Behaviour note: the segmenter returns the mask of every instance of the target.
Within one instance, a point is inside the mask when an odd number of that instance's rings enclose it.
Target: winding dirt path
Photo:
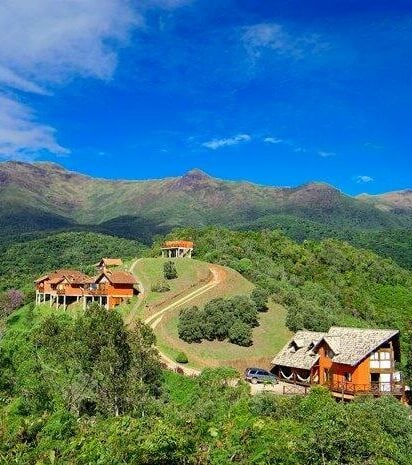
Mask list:
[[[210,280],[205,284],[181,297],[176,301],[166,305],[166,306],[144,320],[144,323],[149,324],[153,330],[160,323],[165,313],[173,310],[181,306],[188,304],[200,296],[206,293],[223,282],[226,278],[226,272],[223,267],[216,265],[209,265],[211,276]],[[170,370],[176,370],[178,367],[182,369],[184,374],[188,376],[196,376],[200,374],[199,370],[183,366],[177,363],[165,354],[157,347],[161,360]],[[139,260],[137,258],[130,267],[130,272],[134,273],[135,267]],[[133,309],[134,311],[139,306],[143,297],[140,298]],[[144,290],[142,286],[140,296],[143,296]],[[133,315],[133,311],[129,313]]]

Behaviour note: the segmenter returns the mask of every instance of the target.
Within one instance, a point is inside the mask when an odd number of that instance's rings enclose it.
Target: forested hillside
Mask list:
[[[308,397],[279,396],[266,393],[250,398],[246,384],[231,386],[235,372],[231,369],[207,369],[197,378],[187,378],[172,372],[163,371],[153,347],[154,337],[151,329],[142,324],[126,327],[118,313],[95,308],[73,318],[63,312],[47,314],[46,308],[40,313],[29,306],[14,314],[8,321],[7,329],[0,342],[0,463],[26,465],[123,465],[228,465],[234,463],[241,465],[279,464],[338,465],[409,465],[412,439],[412,426],[409,409],[390,396],[375,399],[362,397],[349,404],[336,402],[326,390],[317,387]]]
[[[0,267],[0,290],[11,288],[23,289],[27,291],[32,289],[34,279],[44,273],[59,268],[72,267],[85,271],[95,271],[92,265],[96,263],[103,257],[110,256],[128,259],[141,255],[145,248],[142,244],[136,241],[100,234],[88,232],[65,232],[47,235],[41,235],[34,239],[28,238],[22,242],[6,241],[0,249],[1,254]]]
[[[403,361],[405,365],[412,362],[406,356],[410,348],[411,313],[412,303],[412,273],[396,265],[392,260],[383,258],[369,251],[355,248],[344,242],[333,240],[326,240],[321,242],[307,241],[302,244],[294,242],[278,231],[237,232],[225,229],[207,228],[201,230],[188,228],[176,231],[168,237],[181,237],[194,240],[196,257],[208,261],[232,267],[257,285],[269,291],[274,299],[288,309],[287,326],[294,331],[304,328],[319,331],[327,330],[331,325],[338,325],[368,327],[372,326],[395,328],[401,329],[405,357]]]

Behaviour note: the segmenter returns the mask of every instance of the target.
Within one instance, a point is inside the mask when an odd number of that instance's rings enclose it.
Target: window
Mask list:
[[[326,351],[326,357],[332,359],[334,356],[334,352],[329,348],[327,348]]]
[[[352,381],[352,373],[348,372],[345,372],[344,375],[345,381],[350,382]]]

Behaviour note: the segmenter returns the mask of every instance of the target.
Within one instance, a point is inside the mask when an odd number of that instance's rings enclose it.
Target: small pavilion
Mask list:
[[[185,258],[183,257],[191,258],[194,246],[193,242],[189,241],[179,240],[174,241],[165,241],[161,248],[162,252],[162,257],[165,258]]]

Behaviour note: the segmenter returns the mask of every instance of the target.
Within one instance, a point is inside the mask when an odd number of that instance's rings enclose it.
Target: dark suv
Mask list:
[[[253,384],[262,383],[266,383],[277,384],[278,382],[277,378],[271,373],[261,368],[247,368],[245,371],[244,375],[246,380],[251,382]]]

